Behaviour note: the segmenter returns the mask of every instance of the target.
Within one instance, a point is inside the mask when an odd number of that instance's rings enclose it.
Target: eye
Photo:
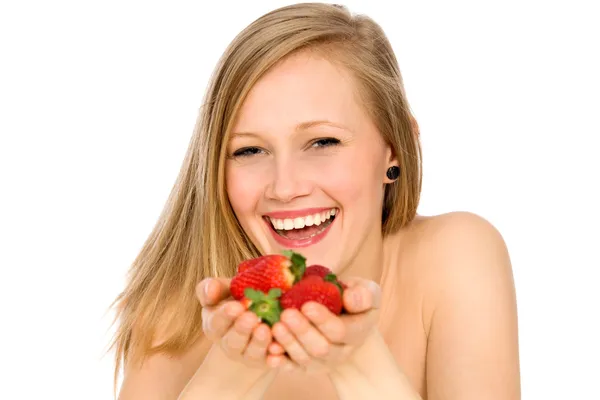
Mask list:
[[[335,146],[341,143],[339,139],[333,138],[323,138],[313,141],[313,142],[311,146],[313,147],[320,148],[330,147]]]
[[[247,157],[252,156],[258,154],[260,154],[263,150],[257,147],[247,147],[236,150],[231,156],[235,158],[240,157]]]

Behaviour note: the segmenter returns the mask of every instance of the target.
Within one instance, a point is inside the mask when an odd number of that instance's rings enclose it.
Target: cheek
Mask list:
[[[263,184],[260,177],[265,175],[254,171],[247,170],[249,169],[230,167],[226,174],[226,190],[231,204],[234,211],[238,217],[254,211],[262,193]]]
[[[380,168],[380,163],[374,163],[375,157],[370,156],[363,151],[346,149],[347,150],[325,159],[313,172],[318,178],[319,185],[344,206],[344,202],[348,206],[354,204],[364,207],[370,207],[379,205],[376,202],[380,196],[379,191],[382,191],[382,179],[379,172]]]

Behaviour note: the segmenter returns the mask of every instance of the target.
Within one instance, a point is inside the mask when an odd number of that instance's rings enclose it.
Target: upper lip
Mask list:
[[[294,210],[279,211],[275,211],[264,214],[266,216],[270,218],[281,219],[289,219],[301,217],[304,217],[333,209],[334,207],[324,207],[320,208],[310,208]]]

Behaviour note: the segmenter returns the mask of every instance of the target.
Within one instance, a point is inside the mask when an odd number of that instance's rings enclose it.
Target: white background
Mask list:
[[[112,393],[112,357],[101,357],[111,332],[106,308],[123,287],[125,273],[154,224],[178,172],[210,72],[224,48],[237,32],[261,14],[289,2],[186,2],[74,1],[37,2],[19,1],[0,4],[0,266],[1,399],[109,399]],[[398,2],[369,1],[346,1],[353,11],[367,13],[383,26],[397,53],[410,102],[420,124],[424,150],[424,185],[420,213],[428,215],[463,209],[483,215],[501,230],[510,249],[518,295],[523,399],[600,399],[599,252],[598,162],[600,69],[598,42],[600,31],[594,1]]]

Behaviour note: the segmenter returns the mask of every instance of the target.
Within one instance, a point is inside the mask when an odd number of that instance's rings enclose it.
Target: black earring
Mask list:
[[[395,180],[399,177],[400,173],[400,168],[397,166],[393,166],[389,168],[388,169],[386,173],[387,177],[391,180]]]

